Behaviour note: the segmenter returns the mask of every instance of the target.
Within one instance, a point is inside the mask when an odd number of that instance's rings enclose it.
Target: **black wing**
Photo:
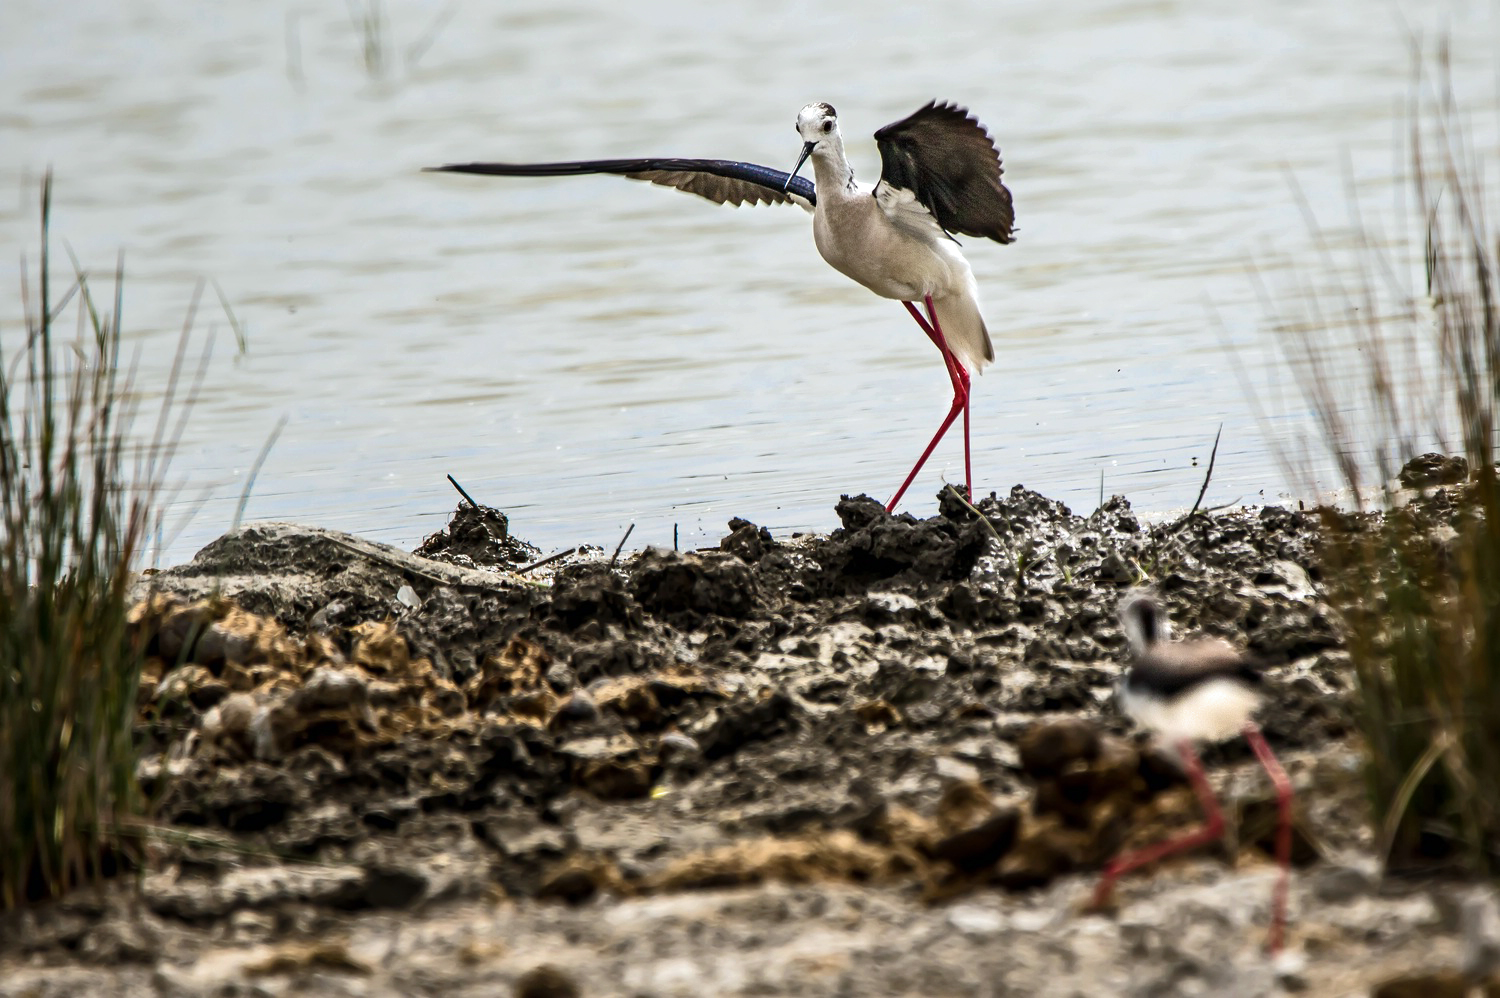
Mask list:
[[[1135,660],[1126,678],[1126,685],[1135,691],[1171,697],[1212,679],[1228,679],[1240,682],[1248,688],[1255,689],[1264,687],[1264,663],[1237,652],[1222,643],[1178,642],[1164,644]]]
[[[431,172],[446,172],[506,176],[568,176],[594,174],[616,174],[692,193],[721,204],[795,203],[810,209],[816,202],[814,181],[799,177],[793,178],[787,188],[788,173],[767,167],[734,161],[669,158],[648,158],[528,164],[483,163],[453,164],[427,169]]]
[[[966,109],[950,103],[938,104],[934,100],[907,118],[881,128],[874,134],[882,159],[881,183],[912,192],[946,231],[992,239],[1003,244],[1013,242],[1014,216],[1011,194],[1001,181],[1002,169],[1000,155],[986,129]]]

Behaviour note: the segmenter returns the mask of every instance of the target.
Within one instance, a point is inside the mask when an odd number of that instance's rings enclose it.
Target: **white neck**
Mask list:
[[[836,130],[829,138],[815,148],[811,156],[814,167],[816,187],[820,195],[825,191],[840,192],[852,187],[854,183],[854,174],[845,154],[841,136]]]

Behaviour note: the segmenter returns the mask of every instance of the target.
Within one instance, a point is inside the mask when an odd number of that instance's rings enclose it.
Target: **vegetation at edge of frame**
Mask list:
[[[112,302],[96,299],[87,275],[74,267],[60,291],[50,256],[51,175],[41,185],[41,246],[32,281],[31,266],[23,266],[24,339],[13,329],[0,353],[0,733],[0,910],[63,893],[136,865],[140,841],[129,832],[147,805],[136,782],[137,752],[132,733],[144,650],[128,620],[131,573],[157,526],[168,455],[173,393],[169,388],[151,441],[141,448],[130,434],[136,411],[128,375],[120,370],[122,266],[115,270]]]
[[[1376,495],[1381,515],[1324,510],[1323,584],[1342,610],[1357,684],[1357,724],[1366,744],[1365,774],[1378,848],[1392,870],[1439,863],[1487,874],[1500,873],[1500,488],[1496,478],[1496,412],[1500,399],[1500,233],[1487,221],[1482,157],[1475,154],[1453,93],[1445,45],[1429,79],[1419,52],[1410,120],[1410,205],[1418,226],[1426,287],[1393,312],[1387,307],[1395,270],[1381,255],[1376,234],[1355,218],[1363,284],[1326,296],[1291,342],[1302,385],[1347,487],[1358,497]],[[1415,441],[1445,425],[1458,428],[1447,453],[1461,453],[1468,466],[1447,462],[1457,480],[1448,488],[1425,487],[1417,500],[1394,486],[1402,460],[1422,451]],[[1312,339],[1345,323],[1360,359],[1350,364],[1350,350],[1325,351]],[[1381,423],[1374,435],[1389,445],[1374,445],[1347,417],[1361,397]],[[1427,390],[1411,389],[1416,368],[1432,376]]]

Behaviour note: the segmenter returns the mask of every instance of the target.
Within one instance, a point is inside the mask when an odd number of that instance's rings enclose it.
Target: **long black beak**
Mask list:
[[[817,143],[810,141],[804,143],[801,153],[794,168],[788,176],[783,188],[783,193],[789,190],[792,180],[796,177],[799,170],[806,161]]]

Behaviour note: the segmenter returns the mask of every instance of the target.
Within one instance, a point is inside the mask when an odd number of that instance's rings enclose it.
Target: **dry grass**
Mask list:
[[[41,186],[41,248],[34,282],[23,266],[24,332],[0,358],[0,733],[0,908],[9,908],[109,876],[132,863],[137,849],[121,829],[145,807],[135,779],[137,755],[132,734],[142,653],[126,622],[132,568],[156,528],[167,456],[171,451],[173,399],[169,390],[148,445],[135,446],[131,428],[137,409],[119,363],[122,268],[116,267],[112,300],[101,303],[76,263],[65,292],[57,295],[49,248],[51,176]],[[64,342],[60,331],[69,312],[76,312],[77,337]]]
[[[1496,161],[1495,149],[1476,155],[1454,96],[1444,47],[1433,60],[1418,59],[1410,128],[1410,204],[1421,242],[1410,270],[1426,287],[1405,294],[1377,233],[1356,215],[1351,228],[1361,282],[1307,296],[1315,313],[1292,322],[1291,354],[1326,447],[1361,508],[1372,500],[1375,513],[1325,511],[1324,582],[1346,617],[1348,646],[1358,680],[1358,724],[1367,746],[1367,782],[1381,841],[1392,867],[1455,861],[1475,871],[1500,872],[1500,669],[1500,490],[1495,477],[1495,423],[1500,394],[1500,241],[1487,220],[1483,165]],[[1394,483],[1402,461],[1433,445],[1466,457],[1472,476],[1444,492],[1411,502]]]

